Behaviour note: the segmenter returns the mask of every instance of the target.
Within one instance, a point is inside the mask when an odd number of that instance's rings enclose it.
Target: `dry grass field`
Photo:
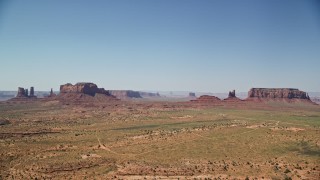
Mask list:
[[[102,104],[63,104],[57,101],[39,102],[1,102],[0,107],[0,119],[9,120],[10,124],[0,126],[0,179],[247,179],[320,179],[320,106],[300,103],[268,102],[264,103],[244,102],[235,103],[207,104],[184,102],[120,101]]]

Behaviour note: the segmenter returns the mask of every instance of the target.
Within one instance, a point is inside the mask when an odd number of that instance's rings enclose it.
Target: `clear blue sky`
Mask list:
[[[235,0],[231,1],[225,0],[218,1],[212,0],[129,0],[125,1],[119,0],[110,1],[104,0],[89,1],[77,0],[0,0],[0,90],[16,90],[18,86],[25,87],[35,86],[36,90],[48,90],[52,87],[57,91],[60,84],[82,82],[94,82],[100,87],[108,89],[163,90],[175,91],[179,90],[213,92],[226,92],[230,90],[245,91],[252,87],[290,87],[308,91],[320,91],[320,1],[302,0]]]

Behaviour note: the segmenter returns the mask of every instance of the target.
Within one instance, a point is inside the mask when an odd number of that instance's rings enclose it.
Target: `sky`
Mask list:
[[[62,83],[92,82],[106,89],[213,92],[227,92],[234,89],[239,92],[245,92],[254,87],[279,88],[283,87],[294,88],[310,92],[320,91],[320,1],[314,0],[220,0],[112,0],[67,0],[0,0],[0,90],[15,90],[19,87],[35,86],[35,90],[58,90]]]

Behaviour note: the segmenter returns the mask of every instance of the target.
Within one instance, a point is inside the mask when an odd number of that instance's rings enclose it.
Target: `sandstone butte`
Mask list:
[[[96,84],[92,83],[82,82],[83,83],[78,83],[74,85],[70,83],[65,84],[60,86],[60,93],[53,99],[65,102],[106,102],[112,100],[118,100],[113,96],[111,95],[109,91],[108,91],[103,88],[99,88]]]
[[[53,94],[52,89],[50,96],[47,97],[48,100],[57,100],[66,102],[70,101],[95,102],[106,102],[112,100],[124,99],[129,98],[142,98],[141,94],[137,91],[125,90],[118,90],[108,91],[103,88],[99,88],[96,84],[88,82],[84,82],[80,83],[76,83],[75,85],[68,83],[60,86],[60,92],[57,96]],[[244,100],[240,100],[240,99],[236,97],[235,90],[229,92],[228,98],[224,99],[223,101],[229,102],[240,101],[246,101],[283,100],[289,102],[301,101],[302,102],[312,102],[309,97],[307,93],[298,89],[290,88],[251,88],[248,93],[248,98]],[[34,89],[32,86],[30,89],[30,95],[28,94],[28,90],[20,87],[19,86],[17,96],[10,100],[19,101],[24,101],[30,99],[37,99],[34,93]],[[190,100],[193,102],[216,103],[222,102],[222,100],[215,96],[204,95],[194,100]],[[158,92],[155,96],[159,96]],[[193,92],[189,94],[194,95]]]
[[[70,83],[65,84],[60,86],[60,94],[69,93],[81,93],[86,94],[91,96],[95,96],[96,93],[108,95],[110,95],[109,91],[108,91],[103,88],[98,88],[96,84],[92,83],[81,82],[83,83],[78,83],[74,85],[73,85]]]
[[[142,98],[141,92],[137,91],[129,90],[106,90],[103,88],[98,88],[96,84],[92,83],[78,83],[74,85],[73,85],[69,83],[68,84],[62,85],[60,87],[60,94],[63,93],[81,93],[86,94],[91,96],[95,96],[96,93],[100,94],[104,94],[110,96],[114,96],[120,99],[135,98]],[[142,95],[149,96],[160,96],[159,94],[149,93],[145,93]]]
[[[307,93],[303,91],[297,90],[299,89],[287,88],[251,88],[248,93],[248,99],[252,98],[267,99],[301,99],[310,100],[310,99]]]
[[[236,97],[236,94],[234,89],[233,91],[229,91],[228,98],[224,99],[224,101],[242,101],[242,100]]]
[[[294,102],[296,101],[312,103],[307,93],[298,89],[290,88],[251,88],[248,93],[248,98],[243,101],[262,101],[277,100],[278,100],[290,102]],[[204,96],[201,96],[195,100],[190,100],[193,102],[198,102],[217,103],[222,100],[214,96],[202,95]],[[230,101],[242,101],[238,98],[236,97],[235,90],[229,92],[228,98],[224,99],[223,101],[229,102]]]
[[[34,87],[30,87],[30,95],[27,88],[26,89],[21,87],[18,87],[18,91],[16,97],[15,97],[11,99],[8,100],[11,101],[28,101],[33,100],[31,101],[37,100],[37,96],[35,96],[34,91]]]

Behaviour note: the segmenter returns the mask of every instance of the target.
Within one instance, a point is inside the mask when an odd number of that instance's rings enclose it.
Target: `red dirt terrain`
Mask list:
[[[236,97],[235,91],[231,91],[228,98],[221,100],[214,96],[201,96],[197,100],[185,102],[120,100],[111,95],[105,90],[92,83],[81,83],[74,85],[69,84],[61,86],[61,92],[57,96],[34,101],[9,101],[0,103],[0,179],[144,179],[301,179],[319,179],[319,162],[320,142],[318,138],[319,134],[319,106],[310,103],[308,99],[290,98],[274,98],[258,97],[241,100]]]

